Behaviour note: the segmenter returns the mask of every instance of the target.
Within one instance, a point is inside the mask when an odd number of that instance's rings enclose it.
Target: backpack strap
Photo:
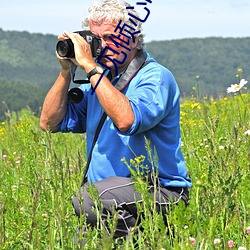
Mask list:
[[[133,59],[127,68],[118,81],[115,86],[118,90],[122,92],[131,81],[140,69],[147,65],[150,61],[146,61],[146,57],[143,51],[139,50],[136,57]],[[97,127],[94,138],[92,143],[90,152],[88,158],[85,168],[83,178],[81,185],[82,187],[87,181],[87,175],[90,163],[92,156],[92,154],[94,147],[107,116],[108,115],[104,112],[97,126]]]

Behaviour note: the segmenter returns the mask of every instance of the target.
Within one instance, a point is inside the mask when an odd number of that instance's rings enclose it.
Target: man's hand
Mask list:
[[[74,64],[78,65],[88,73],[91,70],[96,67],[96,64],[93,59],[91,50],[90,46],[82,36],[77,33],[73,33],[65,31],[63,34],[64,39],[70,38],[74,45],[75,57],[76,58],[70,58],[70,59]]]
[[[65,71],[69,71],[73,68],[74,68],[78,65],[76,60],[72,58],[72,60],[68,58],[62,57],[59,56],[57,52],[56,51],[56,55],[62,67],[62,70]],[[69,39],[67,38],[69,37],[64,34],[58,36],[58,40],[62,40]]]

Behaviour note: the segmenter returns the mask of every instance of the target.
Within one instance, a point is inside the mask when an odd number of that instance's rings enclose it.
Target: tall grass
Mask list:
[[[112,236],[116,221],[107,220],[112,235],[104,231],[101,221],[99,229],[90,229],[85,233],[87,241],[86,249],[111,249],[115,247],[119,249],[228,249],[228,240],[233,241],[236,249],[241,246],[250,249],[250,236],[246,230],[250,223],[250,114],[249,110],[250,94],[215,100],[211,99],[199,101],[193,98],[185,101],[181,106],[182,148],[194,186],[190,191],[191,203],[186,207],[181,204],[172,208],[167,216],[168,225],[163,224],[163,217],[155,212],[154,204],[147,195],[147,189],[143,182],[137,187],[143,195],[144,203],[139,205],[139,209],[144,215],[139,228],[135,228],[126,239],[113,240]],[[53,134],[41,132],[38,125],[38,120],[29,109],[17,113],[6,113],[6,120],[0,124],[0,249],[80,249],[79,239],[83,236],[76,229],[86,224],[83,216],[80,221],[75,217],[71,202],[71,198],[79,188],[85,163],[85,140],[82,134]],[[143,164],[143,156],[130,161],[129,165],[134,166]],[[97,211],[102,208],[96,197]]]

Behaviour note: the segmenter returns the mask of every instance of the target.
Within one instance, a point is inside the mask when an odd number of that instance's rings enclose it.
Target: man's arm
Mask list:
[[[72,63],[66,60],[62,60],[61,65],[62,65],[62,69],[57,79],[45,98],[40,119],[40,126],[42,130],[50,130],[53,132],[55,132],[58,125],[61,122],[65,115],[67,107],[67,96],[70,82],[71,78],[70,73],[70,64]]]
[[[113,86],[106,76],[103,76],[96,89],[95,88],[95,92],[102,107],[106,113],[111,119],[120,131],[125,132],[130,128],[134,121],[134,114],[129,101],[128,98]],[[88,73],[97,66],[92,57],[91,50],[89,45],[79,34],[73,33],[66,33],[71,40],[74,44],[75,54],[75,59],[77,64],[87,73]],[[94,89],[101,75],[97,74],[91,77],[90,80],[92,87]]]
[[[134,115],[128,98],[115,88],[106,77],[107,76],[103,76],[95,91],[96,94],[101,105],[106,113],[111,119],[120,131],[125,132],[131,127],[134,121]],[[92,76],[90,80],[91,83],[93,88],[94,88],[100,77],[101,76],[97,74],[93,76]]]

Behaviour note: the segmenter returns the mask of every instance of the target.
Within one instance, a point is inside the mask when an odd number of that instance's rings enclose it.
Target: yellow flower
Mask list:
[[[180,114],[181,112],[181,116],[186,116],[188,114],[185,112],[181,111]]]
[[[241,67],[237,69],[238,73],[243,73],[243,67],[242,69]]]
[[[132,159],[130,159],[130,163],[131,165],[135,165],[135,161]]]
[[[140,165],[141,161],[140,157],[136,157],[135,160],[138,165],[139,163]]]
[[[192,109],[198,108],[196,109],[201,109],[201,105],[200,107],[199,103],[195,103],[191,104],[191,106]]]

